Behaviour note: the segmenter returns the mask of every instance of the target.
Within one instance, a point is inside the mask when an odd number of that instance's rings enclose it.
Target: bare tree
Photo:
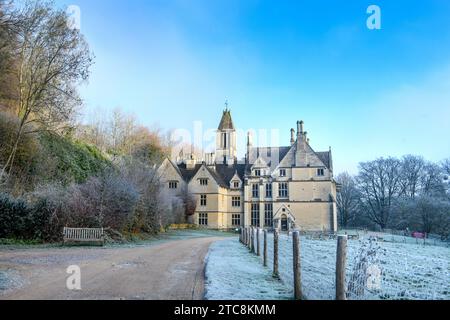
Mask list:
[[[421,195],[413,199],[402,199],[399,203],[396,210],[396,226],[402,228],[407,228],[427,233],[435,233],[440,235],[444,238],[448,237],[450,229],[450,203],[448,200],[427,195]]]
[[[424,173],[421,180],[422,190],[423,195],[439,197],[443,197],[445,194],[444,178],[441,167],[439,165],[432,163],[427,163],[424,169]]]
[[[7,169],[12,170],[17,149],[22,136],[41,130],[54,130],[70,121],[81,101],[77,94],[76,85],[88,78],[90,66],[93,58],[83,37],[78,30],[69,28],[67,14],[61,10],[56,10],[48,3],[37,1],[28,1],[14,13],[19,21],[14,30],[17,41],[13,52],[19,63],[15,71],[18,84],[18,99],[15,111],[20,119],[20,125],[13,142],[11,152],[0,174],[1,179]]]
[[[76,136],[80,139],[96,145],[103,151],[113,155],[115,159],[119,159],[124,156],[131,156],[149,165],[157,164],[161,163],[164,157],[168,155],[168,148],[162,138],[161,133],[158,129],[150,129],[144,126],[140,125],[134,117],[123,112],[117,108],[110,113],[105,112],[101,115],[95,114],[90,120],[88,124],[77,126]]]
[[[358,183],[358,187],[361,193],[361,203],[370,220],[376,224],[382,229],[386,228],[389,222],[393,204],[401,192],[401,174],[400,176],[401,162],[393,158],[381,158],[377,160],[360,164],[360,172],[357,179]]]
[[[441,165],[442,167],[444,177],[443,177],[446,187],[447,193],[450,193],[450,158],[449,158],[445,160],[444,160]]]
[[[401,179],[400,181],[402,189],[402,193],[409,198],[414,199],[418,194],[421,190],[421,184],[424,174],[426,163],[422,157],[409,155],[403,157],[402,161],[401,172]]]
[[[191,223],[193,223],[192,219],[195,213],[197,205],[197,201],[194,194],[190,192],[190,191],[187,185],[182,188],[180,195],[180,197],[182,201],[184,209],[184,215],[186,222]]]
[[[13,48],[16,40],[12,31],[14,27],[15,20],[10,9],[12,5],[10,1],[0,0],[0,108],[10,109],[10,102],[17,98],[17,93],[15,89],[17,82],[13,75],[13,70],[16,65],[16,62],[13,55]]]
[[[353,222],[358,211],[359,194],[355,180],[352,176],[347,173],[341,173],[335,180],[341,185],[341,189],[337,196],[337,202],[338,214],[340,226],[344,228],[348,226],[352,222]]]
[[[445,175],[450,176],[450,158],[447,158],[449,159],[445,159],[442,163],[442,167]]]

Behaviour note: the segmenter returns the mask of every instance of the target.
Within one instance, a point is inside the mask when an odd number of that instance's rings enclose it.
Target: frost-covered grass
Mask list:
[[[437,299],[450,299],[450,249],[446,247],[409,243],[376,242],[371,249],[376,257],[370,257],[367,237],[360,240],[349,240],[348,245],[347,274],[347,282],[350,283],[355,277],[359,279],[363,278],[362,286],[359,282],[356,286],[361,295],[352,295],[350,299],[418,299],[422,300]],[[316,240],[301,236],[301,265],[303,293],[307,299],[319,300],[323,299],[330,300],[335,298],[335,286],[336,240]],[[287,289],[292,293],[293,272],[292,267],[292,238],[285,235],[280,235],[279,246],[279,262],[280,276]],[[380,273],[379,282],[368,288],[366,279],[374,269],[356,267],[362,258],[370,261],[366,266],[374,266]],[[273,235],[269,234],[268,245],[270,267],[273,263]]]
[[[421,244],[439,246],[450,247],[450,243],[447,241],[443,241],[436,236],[429,236],[432,238],[422,239],[417,239],[410,236],[407,236],[395,234],[379,232],[370,231],[354,230],[342,230],[337,234],[342,235],[346,233],[351,234],[357,234],[361,237],[376,237],[383,240],[385,242],[394,242],[408,244]]]
[[[255,255],[249,253],[249,250],[241,244],[237,238],[233,238],[214,243],[210,248],[207,259],[206,272],[206,289],[205,298],[209,300],[285,300],[293,298],[290,291],[283,283],[272,277],[272,271],[268,268],[264,268]]]

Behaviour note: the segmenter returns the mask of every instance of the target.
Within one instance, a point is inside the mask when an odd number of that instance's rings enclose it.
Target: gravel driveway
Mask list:
[[[204,259],[211,244],[223,238],[217,237],[204,237],[199,238],[171,241],[154,245],[134,247],[86,248],[63,248],[4,250],[0,248],[0,299],[41,299],[46,300],[97,299],[114,300],[118,299],[181,300],[201,300],[204,296]],[[74,291],[66,289],[66,280],[70,275],[65,272],[70,265],[78,265],[81,270],[81,290]]]

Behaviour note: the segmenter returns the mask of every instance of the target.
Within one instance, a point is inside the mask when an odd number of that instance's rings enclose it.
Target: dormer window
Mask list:
[[[208,184],[208,179],[203,179],[205,178],[199,180],[201,186],[207,186]]]
[[[286,170],[284,169],[280,169],[280,177],[286,177]]]
[[[325,170],[322,168],[318,169],[317,170],[317,176],[320,176],[321,177],[325,175]]]
[[[240,187],[240,183],[238,181],[234,181],[233,183],[233,187],[234,189],[238,189]]]
[[[178,181],[170,181],[169,184],[169,189],[177,189],[178,187]]]
[[[262,170],[258,169],[256,170],[255,171],[255,176],[260,177],[261,175],[261,171]]]

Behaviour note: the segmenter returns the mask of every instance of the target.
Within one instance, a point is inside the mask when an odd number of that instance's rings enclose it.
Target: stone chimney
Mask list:
[[[308,162],[307,149],[308,151],[307,144],[307,134],[304,130],[304,122],[302,121],[298,121],[297,124],[297,135],[296,152],[295,159],[296,166],[303,167],[307,166]]]
[[[297,134],[298,136],[303,135],[304,131],[304,122],[302,121],[298,121],[297,124]]]
[[[197,159],[194,153],[191,153],[186,159],[185,161],[186,167],[189,171],[190,170],[194,169],[197,163]]]
[[[291,142],[290,140],[291,146],[295,144],[295,129],[292,128],[291,131]]]
[[[250,158],[251,154],[250,154],[252,146],[252,138],[250,130],[247,134],[247,153],[246,158],[247,164],[250,163]]]

